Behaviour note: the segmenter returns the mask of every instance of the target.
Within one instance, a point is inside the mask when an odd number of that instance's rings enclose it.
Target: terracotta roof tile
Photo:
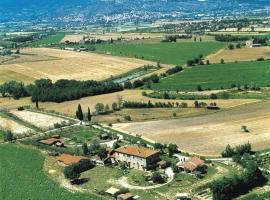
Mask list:
[[[123,146],[125,147],[121,147],[115,150],[115,152],[126,154],[134,156],[143,158],[147,158],[160,152],[158,151],[156,151],[148,148],[135,146]]]
[[[57,158],[58,161],[64,163],[65,165],[69,165],[77,163],[81,161],[81,160],[88,159],[87,157],[78,156],[74,156],[67,154],[63,154],[58,157]]]

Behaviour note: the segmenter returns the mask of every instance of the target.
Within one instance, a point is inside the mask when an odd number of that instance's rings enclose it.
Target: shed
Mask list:
[[[106,193],[112,195],[113,196],[119,193],[121,191],[119,189],[112,187],[110,188],[107,190],[106,189]]]
[[[130,193],[124,193],[126,194],[121,194],[117,196],[117,200],[132,200],[133,199],[133,195]]]

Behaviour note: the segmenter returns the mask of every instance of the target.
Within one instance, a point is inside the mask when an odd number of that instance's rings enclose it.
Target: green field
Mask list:
[[[182,72],[176,74],[162,79],[160,83],[152,84],[152,88],[158,90],[196,90],[198,85],[201,85],[203,89],[212,88],[210,89],[230,88],[232,84],[239,84],[242,86],[246,84],[250,85],[251,83],[258,84],[258,86],[270,86],[270,78],[269,80],[270,72],[270,61],[258,62],[255,61],[251,62],[244,62],[224,64],[217,64],[200,66],[196,66],[191,68],[187,68]]]
[[[58,44],[64,37],[65,35],[66,34],[62,32],[58,32],[58,33],[44,37],[42,39],[34,41],[29,44],[30,47],[42,46],[46,46],[54,44]]]
[[[31,149],[17,146],[13,145],[1,145],[0,148],[1,155],[0,156],[0,175],[1,179],[0,184],[0,199],[11,200],[20,200],[24,199],[31,200],[93,200],[101,199],[96,197],[89,194],[71,193],[66,190],[61,188],[48,177],[43,171],[43,167],[44,157],[36,150]]]
[[[102,44],[96,46],[96,51],[102,53],[106,53],[110,52],[113,55],[129,57],[134,57],[147,60],[154,61],[159,61],[164,64],[168,64],[181,65],[185,64],[187,60],[196,58],[201,54],[206,56],[217,51],[222,48],[226,46],[226,43],[214,42],[201,42],[203,43],[195,42],[180,42],[178,43],[144,43],[134,44],[130,43],[126,44]]]

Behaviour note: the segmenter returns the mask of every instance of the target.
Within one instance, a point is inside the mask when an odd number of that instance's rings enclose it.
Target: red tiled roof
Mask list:
[[[184,163],[183,165],[184,169],[191,171],[194,171],[197,167],[202,166],[205,164],[205,161],[204,161],[197,157],[193,157],[191,158],[185,162]]]
[[[115,150],[114,151],[119,153],[131,155],[138,157],[145,158],[147,158],[160,152],[158,151],[156,151],[148,148],[135,146],[123,146],[125,147],[121,147]]]
[[[67,154],[63,154],[58,157],[57,158],[58,161],[64,163],[65,165],[69,165],[77,163],[81,161],[82,160],[89,159],[86,157],[78,156],[74,156]]]

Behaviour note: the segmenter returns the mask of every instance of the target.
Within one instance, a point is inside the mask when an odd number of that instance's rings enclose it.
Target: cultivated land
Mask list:
[[[184,102],[188,103],[188,107],[194,107],[194,100],[172,100],[156,99],[143,96],[142,93],[145,90],[124,90],[124,91],[113,93],[88,97],[77,100],[59,103],[47,102],[43,103],[39,103],[40,108],[44,108],[46,110],[54,110],[54,111],[74,116],[79,103],[85,112],[89,106],[91,111],[95,111],[95,105],[98,103],[103,103],[104,105],[108,104],[110,107],[113,102],[117,102],[118,96],[122,97],[124,101],[138,101],[147,103],[150,99],[153,103],[156,102],[180,102],[178,103]],[[229,108],[245,104],[251,103],[257,101],[252,99],[243,99],[223,100],[217,99],[219,100],[202,100],[208,104],[212,102],[216,102],[221,108]],[[31,102],[30,98],[23,98],[19,100],[15,100],[7,98],[0,98],[0,107],[5,107],[10,109],[25,105],[31,105],[32,107],[36,106]],[[139,109],[135,111],[133,111],[139,114],[143,109]],[[146,92],[151,92],[150,90]],[[141,114],[143,115],[143,111]]]
[[[65,123],[66,125],[69,121],[61,118],[43,114],[29,111],[24,110],[24,111],[13,110],[9,111],[14,115],[18,117],[22,120],[34,125],[39,128],[43,130],[51,129],[55,127],[53,126],[56,124],[60,124]]]
[[[254,83],[260,86],[270,86],[269,76],[270,70],[269,72],[270,61],[256,62],[258,61],[252,61],[250,62],[245,62],[222,64],[214,64],[210,65],[198,66],[187,68],[184,71],[168,77],[161,80],[161,82],[156,84],[152,84],[152,89],[163,90],[196,90],[198,85],[201,85],[205,89],[212,88],[210,89],[230,88],[232,84],[239,84],[241,85]]]
[[[61,41],[61,43],[63,43],[67,41],[72,42],[80,42],[85,36],[86,40],[87,38],[92,39],[98,39],[107,41],[108,40],[112,40],[110,39],[116,40],[120,38],[128,40],[143,39],[157,39],[161,40],[164,35],[163,33],[107,33],[103,34],[99,33],[85,33],[81,34],[67,34]]]
[[[13,74],[10,80],[24,81],[28,82],[32,79],[33,80],[43,78],[49,78],[55,81],[61,79],[66,79],[87,80],[92,79],[97,80],[101,80],[124,73],[147,64],[152,64],[151,62],[130,58],[124,58],[113,56],[90,53],[74,52],[54,49],[42,48],[38,48],[36,49],[26,49],[22,50],[22,58],[18,58],[18,62],[14,59],[11,64],[5,64],[0,66],[0,77],[4,77],[7,74]],[[6,82],[8,78],[0,79],[1,83]],[[26,59],[23,54],[28,54]]]
[[[104,44],[96,46],[97,52],[127,57],[134,57],[147,60],[156,61],[154,62],[160,61],[161,63],[168,64],[181,65],[185,64],[187,60],[196,58],[201,54],[205,56],[210,55],[208,54],[214,53],[227,45],[225,43],[215,42],[178,42],[176,43],[156,43],[150,44],[152,43],[124,44]]]
[[[258,58],[262,57],[266,59],[269,59],[270,57],[270,48],[268,45],[267,47],[253,48],[244,48],[231,50],[227,49],[223,49],[219,51],[216,53],[209,55],[206,59],[210,60],[211,63],[219,63],[222,58],[223,60],[224,58],[225,62],[245,61],[253,61],[257,59]]]
[[[270,123],[270,101],[265,101],[263,102],[246,105],[236,108],[218,112],[213,114],[187,118],[183,119],[157,121],[136,123],[116,124],[112,126],[119,130],[125,131],[135,135],[137,134],[149,139],[156,141],[168,143],[175,143],[179,145],[179,148],[185,151],[199,153],[197,154],[219,156],[220,154],[227,144],[236,145],[250,142],[255,150],[261,150],[269,147],[270,141],[269,127],[265,125]],[[247,126],[250,131],[249,133],[244,133],[241,129],[242,124],[243,125]]]
[[[5,118],[1,116],[0,117],[0,129],[9,130],[14,134],[16,135],[20,135],[26,133],[32,132],[33,130],[20,124],[15,121]]]
[[[0,184],[1,189],[0,193],[0,197],[4,197],[5,200],[35,199],[43,200],[47,199],[70,200],[98,200],[103,199],[90,194],[72,193],[65,189],[60,187],[60,186],[51,180],[43,170],[44,157],[38,150],[34,150],[30,148],[27,148],[16,145],[12,145],[1,145],[0,148],[1,153],[0,172],[1,179]],[[11,192],[15,190],[17,192]]]
[[[53,35],[50,35],[42,38],[42,39],[35,41],[32,42],[28,45],[31,47],[48,46],[52,45],[57,44],[65,37],[65,33],[62,33],[60,32]]]

